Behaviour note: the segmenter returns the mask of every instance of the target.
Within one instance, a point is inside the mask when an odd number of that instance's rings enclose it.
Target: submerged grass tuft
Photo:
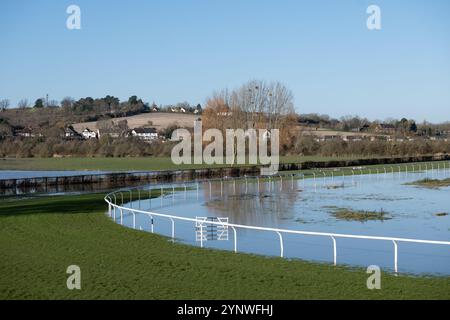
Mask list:
[[[362,222],[374,220],[382,221],[392,219],[391,215],[390,217],[382,208],[380,211],[372,211],[354,210],[346,208],[335,208],[331,213],[334,217],[341,220],[352,221],[358,221]]]
[[[442,179],[443,180],[438,179],[434,179],[426,178],[424,179],[409,183],[406,184],[409,185],[413,185],[422,187],[433,188],[447,187],[450,186],[450,178]]]

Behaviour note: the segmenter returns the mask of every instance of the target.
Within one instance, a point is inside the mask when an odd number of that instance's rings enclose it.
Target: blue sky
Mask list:
[[[236,87],[252,78],[281,81],[294,92],[297,111],[303,113],[326,113],[336,117],[355,114],[373,119],[384,119],[390,117],[404,117],[437,122],[450,120],[450,0],[317,0],[313,1],[255,0],[178,0],[155,1],[58,0],[50,1],[0,0],[0,7],[0,98],[9,98],[14,105],[23,97],[32,101],[48,93],[51,99],[61,100],[65,95],[77,98],[88,96],[102,97],[108,94],[124,99],[135,94],[147,101],[165,104],[187,101],[193,104],[202,103],[215,90]],[[367,6],[375,4],[381,8],[382,28],[379,32],[366,29]],[[66,25],[66,9],[71,3],[81,7],[81,30],[67,30]]]

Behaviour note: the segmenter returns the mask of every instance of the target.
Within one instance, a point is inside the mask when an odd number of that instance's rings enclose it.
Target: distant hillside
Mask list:
[[[127,120],[128,126],[131,129],[144,126],[148,126],[156,128],[158,130],[164,129],[171,125],[176,124],[181,127],[189,128],[193,128],[195,120],[201,118],[200,116],[192,114],[179,113],[161,112],[154,112],[150,113],[145,113],[132,116],[116,118],[112,119],[116,123],[123,120]],[[73,124],[74,129],[80,132],[86,128],[93,130],[97,130],[97,120],[92,122],[88,122],[78,123]]]

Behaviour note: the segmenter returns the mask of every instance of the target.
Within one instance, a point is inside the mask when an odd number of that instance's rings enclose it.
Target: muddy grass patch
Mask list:
[[[405,184],[408,185],[412,185],[421,187],[434,188],[449,187],[450,185],[450,178],[442,179],[443,180],[437,179],[432,179],[427,178],[420,180]]]
[[[334,208],[330,212],[332,216],[339,220],[352,221],[358,221],[362,222],[371,221],[381,221],[393,219],[388,213],[381,209],[380,211],[375,211],[355,210],[347,208]]]

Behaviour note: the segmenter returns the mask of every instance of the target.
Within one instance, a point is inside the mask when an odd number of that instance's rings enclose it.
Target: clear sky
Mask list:
[[[326,113],[336,117],[353,114],[375,119],[406,117],[437,122],[450,120],[450,0],[291,0],[141,0],[116,1],[98,0],[45,1],[29,0],[0,0],[0,98],[9,98],[14,106],[22,97],[32,101],[48,93],[51,99],[61,100],[64,96],[81,97],[102,97],[108,94],[124,99],[135,93],[145,101],[166,104],[187,101],[193,104],[202,103],[215,90],[226,88],[232,89],[251,79],[275,80],[282,82],[294,92],[297,111],[301,113]],[[382,30],[372,32],[366,28],[367,8],[371,3],[381,7]],[[81,30],[67,30],[66,25],[66,7],[76,3],[81,9]]]

